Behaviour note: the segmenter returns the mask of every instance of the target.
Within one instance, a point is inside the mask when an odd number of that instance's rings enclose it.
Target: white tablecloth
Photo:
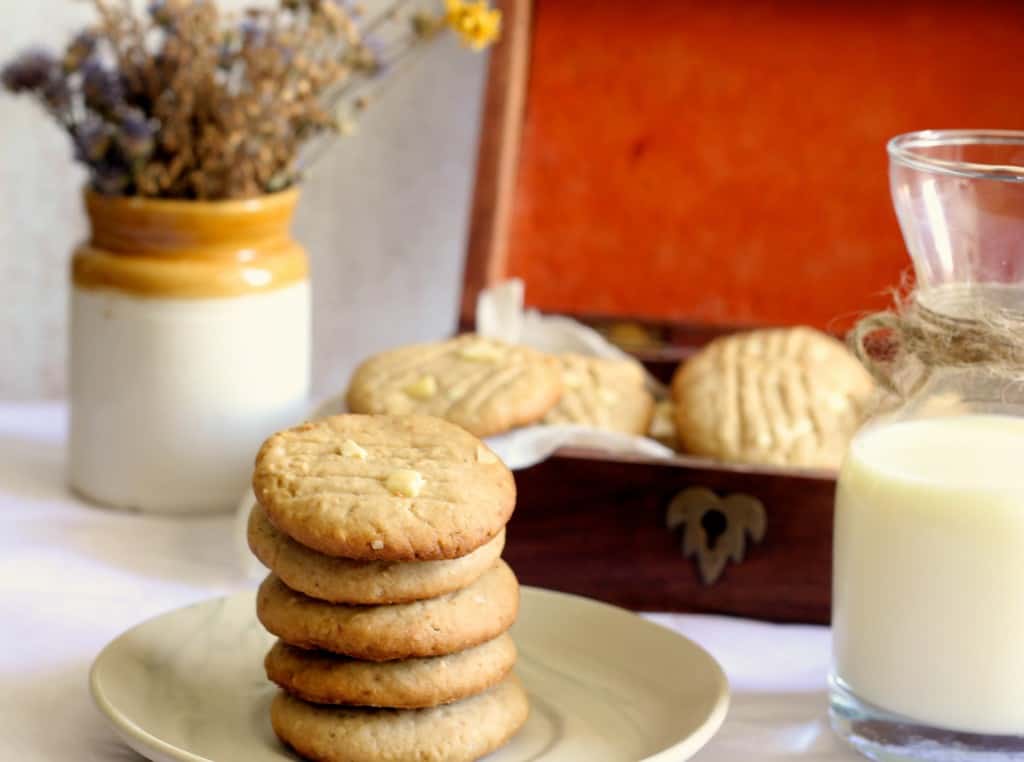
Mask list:
[[[0,759],[24,762],[75,760],[79,762],[136,761],[142,759],[119,743],[89,699],[86,676],[92,659],[109,640],[141,620],[200,599],[236,592],[253,584],[240,573],[231,517],[173,519],[112,512],[89,507],[70,494],[64,484],[65,407],[54,404],[37,405],[0,405]],[[827,729],[825,685],[829,656],[828,630],[820,627],[780,626],[720,617],[654,614],[650,617],[700,643],[718,659],[728,675],[733,694],[730,712],[720,733],[696,759],[708,762],[756,759],[854,760]]]

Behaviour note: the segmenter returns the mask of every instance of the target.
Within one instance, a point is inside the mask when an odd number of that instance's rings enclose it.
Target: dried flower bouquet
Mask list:
[[[102,194],[207,200],[245,198],[280,190],[296,183],[331,135],[351,133],[377,82],[405,64],[412,53],[447,28],[476,50],[488,46],[499,34],[500,14],[483,0],[445,0],[444,7],[420,7],[412,0],[398,0],[380,13],[369,17],[358,5],[344,0],[279,0],[277,7],[255,7],[236,14],[223,13],[212,0],[156,0],[143,13],[134,12],[129,1],[93,0],[99,23],[75,35],[60,57],[39,49],[26,51],[3,68],[2,82],[7,91],[34,95],[71,136],[76,159],[88,167],[92,189]]]

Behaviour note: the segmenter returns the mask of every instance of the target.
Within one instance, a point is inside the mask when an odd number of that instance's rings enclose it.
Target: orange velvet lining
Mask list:
[[[526,278],[528,302],[547,310],[646,316],[723,323],[806,323],[837,328],[848,324],[855,313],[885,304],[885,294],[909,264],[889,200],[884,145],[887,137],[915,129],[953,127],[1024,128],[1023,6],[1018,2],[852,1],[536,0],[528,101],[512,219],[508,273]]]

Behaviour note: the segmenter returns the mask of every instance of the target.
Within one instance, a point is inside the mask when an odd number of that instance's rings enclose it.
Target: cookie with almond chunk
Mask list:
[[[256,504],[251,511],[248,526],[248,544],[254,555],[292,589],[314,598],[331,602],[367,605],[407,602],[435,597],[469,585],[490,569],[501,555],[504,546],[505,534],[504,529],[493,539],[466,556],[448,560],[407,562],[375,561],[360,561],[324,555],[301,545],[273,526],[261,505]]]
[[[327,555],[366,561],[405,561],[452,559],[467,555],[499,535],[512,513],[517,492],[511,472],[484,443],[458,425],[427,416],[377,416],[349,414],[314,421],[274,434],[263,444],[257,456],[253,477],[253,493],[274,526],[300,544]]]
[[[642,366],[634,360],[606,358],[573,354],[558,355],[562,371],[563,393],[559,403],[544,417],[544,424],[577,424],[636,435],[645,435],[650,423],[655,400],[646,388],[646,377]]]
[[[372,356],[358,367],[351,379],[346,398],[349,410],[358,413],[393,414],[399,415],[418,414],[436,416],[455,423],[478,436],[486,437],[539,421],[558,401],[562,393],[561,375],[557,359],[536,350],[470,334],[465,334],[447,341],[403,347]]]
[[[840,341],[811,328],[799,327],[737,333],[715,339],[678,369],[671,384],[679,439],[684,451],[727,461],[837,469],[849,442],[861,423],[874,387],[871,377]]]
[[[503,745],[524,725],[530,712],[527,694],[514,674],[488,691],[452,704],[424,709],[368,709],[310,704],[283,692],[277,695],[271,705],[271,723],[277,736],[304,757],[322,762],[373,762],[409,760],[420,762],[470,762],[481,758]]]
[[[492,639],[509,629],[516,619],[519,603],[519,587],[515,575],[502,560],[470,586],[449,594],[426,600],[402,604],[374,606],[355,606],[322,602],[291,590],[272,574],[258,588],[257,615],[264,627],[285,642],[303,648],[315,648],[369,661],[380,661],[437,656],[461,651]]]
[[[368,662],[317,650],[300,649],[278,640],[267,655],[264,664],[268,678],[292,695],[313,703],[396,708],[422,708],[449,703],[484,691],[501,681],[513,667],[517,652],[512,638],[506,633],[482,644],[448,655],[383,662]]]

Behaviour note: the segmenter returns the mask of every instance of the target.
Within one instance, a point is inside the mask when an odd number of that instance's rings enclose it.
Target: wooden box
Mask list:
[[[885,140],[915,129],[958,127],[1022,128],[1017,35],[1024,13],[1017,2],[939,3],[915,0],[900,3],[659,0],[505,0],[503,41],[491,55],[461,315],[468,326],[478,290],[508,277],[524,278],[529,305],[590,321],[624,343],[664,379],[687,354],[718,333],[744,326],[804,323],[842,333],[859,314],[883,306],[908,262],[889,201]],[[524,582],[584,594],[637,609],[721,612],[784,621],[828,622],[834,473],[724,465],[684,455],[672,462],[650,462],[568,450],[517,475],[519,501],[506,554]],[[730,539],[744,538],[745,553],[722,559],[723,541],[713,542],[731,519]],[[692,523],[685,554],[686,525],[669,530],[669,516]]]

